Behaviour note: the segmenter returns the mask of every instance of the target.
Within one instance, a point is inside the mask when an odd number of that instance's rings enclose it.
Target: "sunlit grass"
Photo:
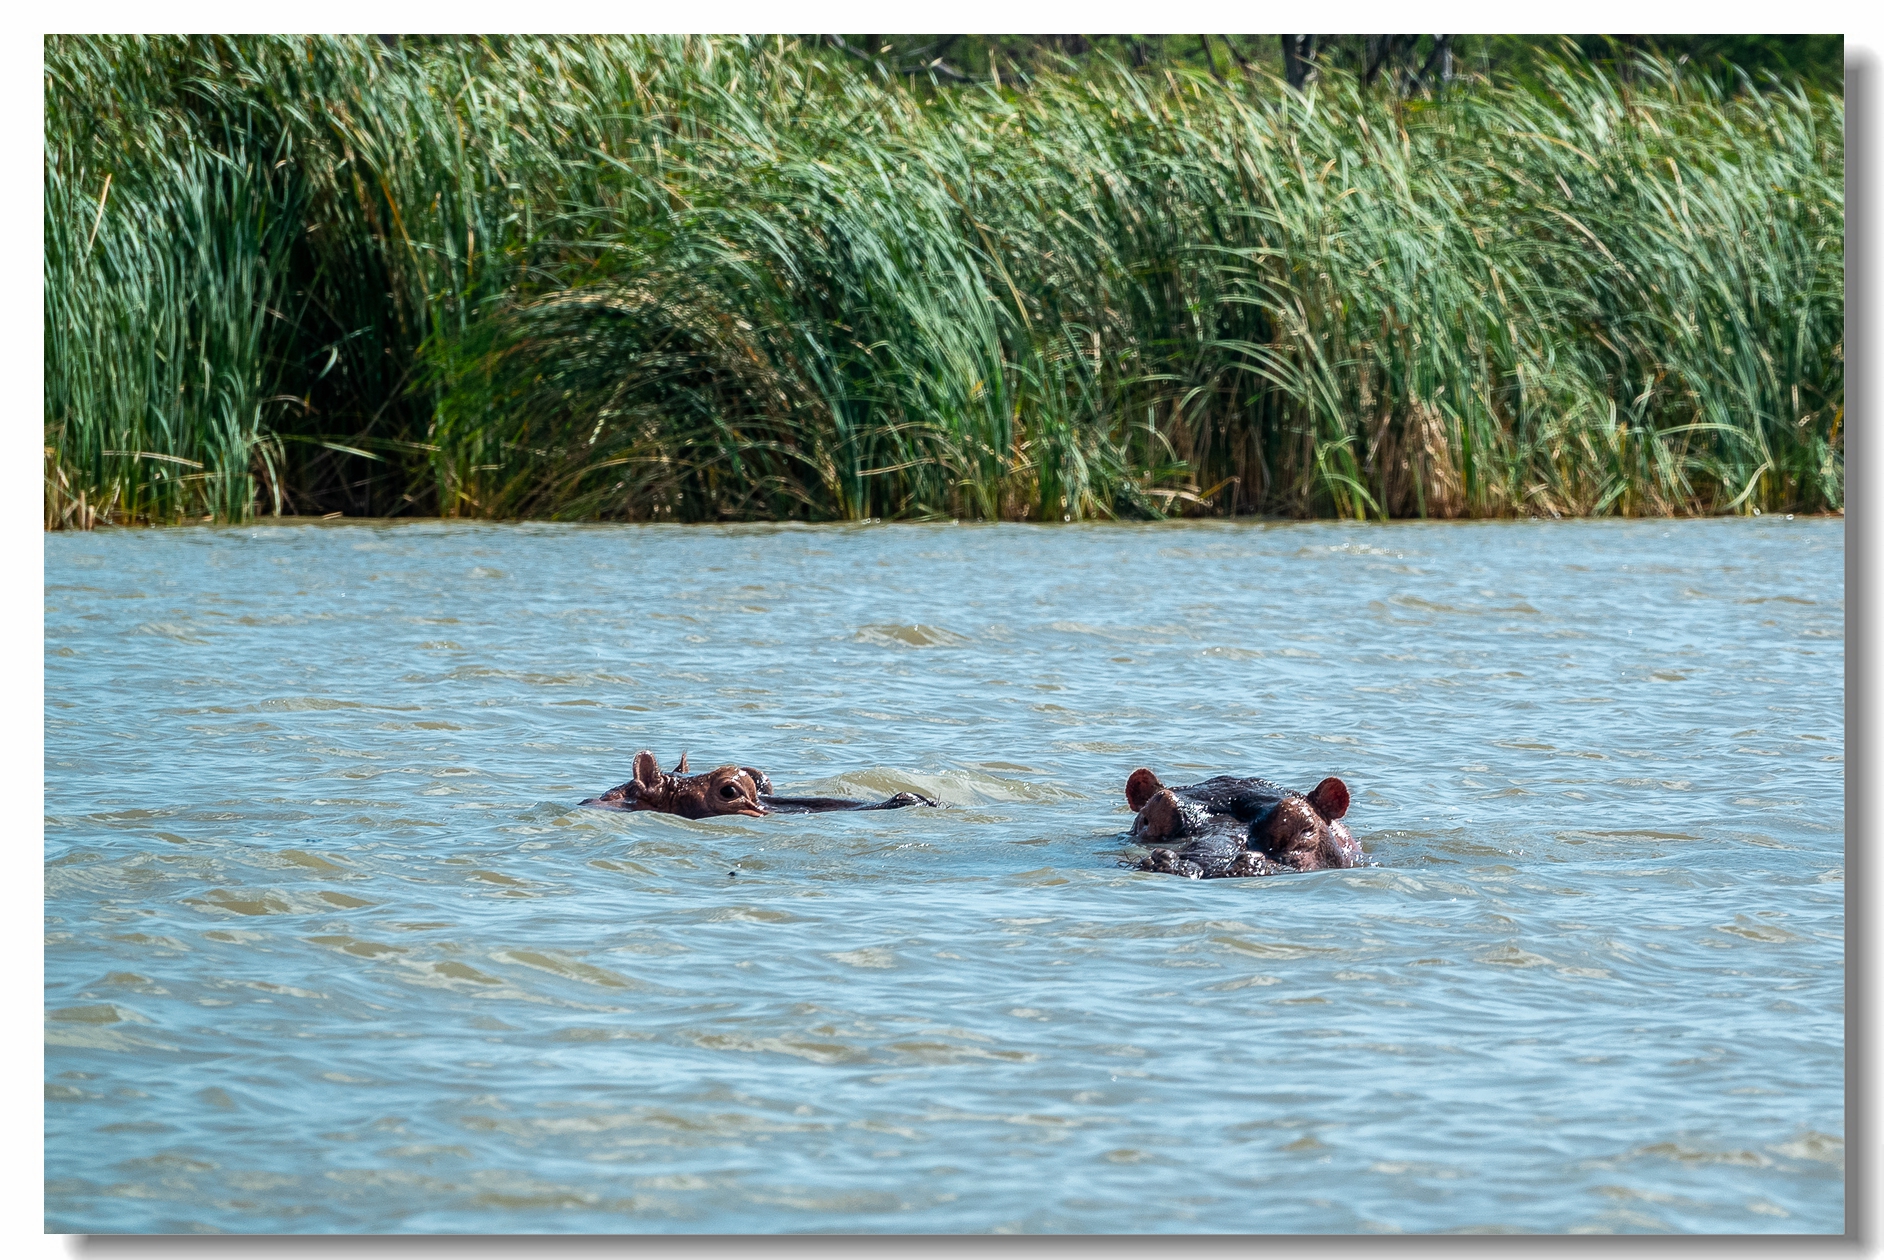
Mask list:
[[[1628,84],[1563,64],[1524,85],[1472,85],[1405,102],[1337,78],[1301,96],[1272,81],[1128,72],[1037,79],[1027,94],[883,83],[779,41],[664,39],[439,41],[388,48],[375,39],[145,40],[112,37],[48,41],[46,178],[47,516],[50,525],[291,511],[613,519],[968,517],[1049,520],[1227,511],[1353,517],[1836,510],[1842,507],[1843,116],[1840,98],[1783,89],[1729,97],[1650,62]]]

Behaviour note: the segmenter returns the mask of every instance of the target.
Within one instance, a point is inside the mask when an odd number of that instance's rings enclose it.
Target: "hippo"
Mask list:
[[[1126,782],[1126,802],[1137,811],[1130,834],[1136,842],[1150,844],[1171,840],[1184,840],[1183,848],[1155,847],[1136,869],[1176,874],[1195,879],[1247,877],[1355,866],[1363,855],[1359,844],[1340,820],[1350,804],[1349,790],[1339,778],[1327,777],[1305,796],[1264,779],[1220,776],[1187,786],[1166,787],[1149,768],[1134,769]]]
[[[662,773],[653,752],[644,750],[635,757],[633,779],[600,795],[581,801],[579,805],[628,811],[647,810],[697,819],[734,815],[761,817],[771,814],[897,809],[915,805],[938,806],[939,802],[912,792],[900,792],[883,801],[875,803],[829,797],[783,797],[774,795],[770,778],[757,768],[725,765],[701,774],[690,775],[685,752],[671,772]]]

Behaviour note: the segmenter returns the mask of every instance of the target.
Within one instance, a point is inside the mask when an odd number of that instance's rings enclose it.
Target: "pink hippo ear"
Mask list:
[[[1338,777],[1328,777],[1321,781],[1307,796],[1308,803],[1326,820],[1332,822],[1343,817],[1349,808],[1350,800],[1349,789]]]
[[[1160,791],[1163,787],[1157,775],[1147,768],[1140,767],[1134,770],[1128,778],[1125,789],[1128,805],[1135,811],[1142,809],[1148,801]]]
[[[644,789],[653,789],[659,785],[661,776],[657,760],[652,752],[644,750],[638,753],[634,762],[634,779]]]
[[[686,751],[683,751],[682,755],[671,773],[678,775],[685,775],[688,771],[688,756]]]

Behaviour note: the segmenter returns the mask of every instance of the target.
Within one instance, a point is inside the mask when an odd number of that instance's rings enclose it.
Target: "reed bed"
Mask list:
[[[1300,93],[1256,72],[1229,79],[1110,66],[1034,76],[1025,91],[884,80],[778,39],[152,39],[54,38],[46,43],[46,514],[48,527],[316,512],[568,519],[1072,519],[1223,513],[1370,518],[1843,510],[1843,106],[1840,97],[1783,85],[1734,93],[1646,60],[1624,81],[1566,59],[1516,83],[1471,82],[1406,100],[1337,75]]]

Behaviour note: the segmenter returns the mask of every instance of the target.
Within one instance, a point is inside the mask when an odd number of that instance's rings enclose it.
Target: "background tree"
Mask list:
[[[952,35],[835,35],[821,38],[879,73],[907,78],[935,77],[940,83],[991,82],[997,72],[1006,87],[1023,91],[1037,72],[1083,67],[1108,59],[1151,72],[1183,66],[1204,68],[1221,77],[1231,71],[1267,71],[1300,88],[1321,73],[1352,73],[1373,86],[1414,93],[1462,77],[1496,80],[1522,78],[1565,53],[1602,68],[1626,68],[1637,55],[1662,56],[1713,77],[1728,89],[1765,89],[1774,78],[1796,80],[1823,90],[1843,90],[1843,38],[1837,35],[1600,35],[1542,36],[1398,34],[1323,35],[1212,34],[1206,35],[1114,34]]]

